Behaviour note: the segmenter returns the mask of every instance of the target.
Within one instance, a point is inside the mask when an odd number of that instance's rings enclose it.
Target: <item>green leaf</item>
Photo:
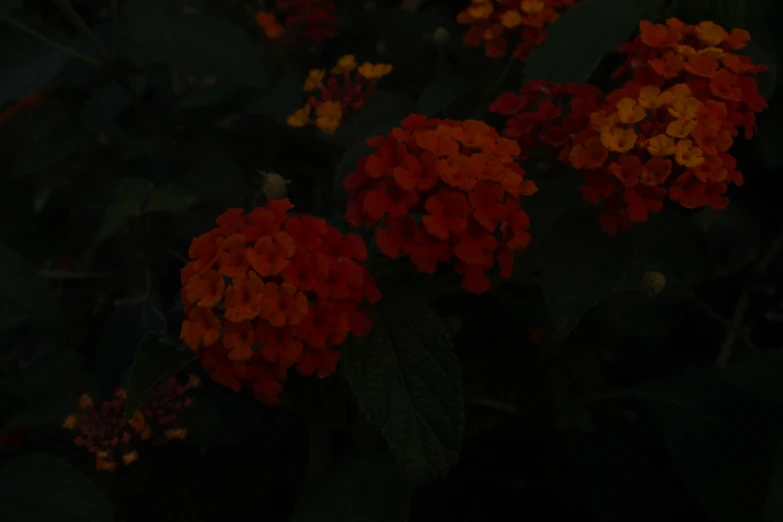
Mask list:
[[[538,278],[556,333],[563,336],[568,335],[578,324],[588,310],[611,295],[624,279],[626,263],[621,240],[606,235],[600,230],[593,209],[585,212],[565,214],[555,225],[552,233],[536,250],[536,264],[542,271]]]
[[[0,49],[13,49],[13,52],[4,53],[3,57],[0,61],[0,76],[3,80],[0,84],[0,107],[6,103],[40,91],[44,87],[55,77],[69,59],[68,55],[43,45],[11,28],[4,24],[3,30],[0,34]]]
[[[97,386],[95,382],[86,371],[83,358],[76,352],[55,345],[38,357],[16,380],[13,392],[35,410],[57,408],[70,401],[70,405],[66,412],[71,412],[80,394],[94,392]],[[60,423],[64,416],[59,419]]]
[[[279,79],[269,91],[259,95],[247,104],[247,109],[250,113],[279,118],[285,118],[304,105],[306,97],[302,90],[305,78],[301,69],[293,64],[286,64]]]
[[[242,169],[234,162],[220,154],[211,154],[198,163],[187,178],[192,193],[202,201],[223,208],[240,206],[244,198],[251,194],[252,190]]]
[[[24,4],[23,0],[0,0],[0,19],[10,14],[14,11],[20,8]]]
[[[177,102],[174,107],[175,110],[188,110],[212,106],[222,103],[231,97],[236,91],[236,87],[225,84],[217,84],[208,87],[197,89],[189,93]]]
[[[144,207],[154,188],[153,182],[146,178],[134,177],[125,177],[120,180],[114,191],[115,201],[106,210],[103,223],[97,234],[97,239],[101,240],[112,236],[121,228],[127,218],[141,216],[144,211]]]
[[[173,14],[152,17],[145,20],[136,27],[133,36],[141,45],[129,49],[132,58],[141,66],[162,62],[195,74],[217,76],[238,86],[260,86],[262,78],[262,61],[259,47],[240,26],[228,20],[201,14]]]
[[[373,311],[373,330],[366,336],[348,344],[341,359],[341,370],[346,376],[361,408],[368,420],[382,432],[406,475],[414,483],[429,481],[443,476],[457,463],[464,429],[463,393],[461,373],[449,334],[435,312],[425,305],[387,295]]]
[[[646,337],[653,336],[663,336],[680,325],[688,305],[680,294],[663,292],[662,294],[652,297],[646,294],[642,289],[618,292],[596,307],[596,312],[606,328],[621,335]]]
[[[45,136],[24,148],[16,157],[12,172],[12,177],[22,177],[40,173],[45,171],[56,164],[69,158],[81,150],[89,146],[90,142],[86,136],[72,131],[67,133],[58,133]]]
[[[556,82],[584,82],[588,80],[608,52],[614,52],[620,44],[624,43],[637,27],[638,23],[645,11],[645,3],[641,0],[584,0],[570,7],[546,31],[547,39],[540,45],[534,48],[525,64],[525,75],[528,80],[547,79]]]
[[[327,522],[406,522],[408,518],[410,498],[410,488],[392,456],[385,450],[363,450],[353,449],[328,465],[307,487],[295,505],[291,519],[292,522],[311,522],[315,520]]]
[[[91,95],[82,108],[81,117],[81,123],[85,129],[98,132],[105,130],[107,126],[111,125],[121,112],[131,104],[131,100],[121,86],[115,81],[109,81],[93,91]],[[129,81],[131,87],[137,95],[141,95],[146,87],[146,79],[141,76],[130,76]]]
[[[456,101],[473,89],[475,83],[458,78],[452,78],[448,77],[434,80],[425,85],[417,102],[416,112],[430,116],[437,116],[452,103]]]
[[[709,19],[709,14],[714,0],[674,0],[671,7],[667,13],[668,16],[677,18],[689,24],[697,24],[705,20]]]
[[[59,309],[56,296],[47,286],[45,281],[32,272],[21,256],[15,251],[0,243],[0,299],[0,330],[15,326],[25,319],[33,318],[43,322],[51,323],[57,320],[59,313]]]
[[[127,419],[131,418],[136,411],[153,392],[168,378],[175,375],[197,359],[196,355],[178,340],[174,341],[149,336],[138,345],[134,362],[131,368],[130,378],[127,389],[127,397],[124,414]]]
[[[731,364],[726,372],[726,376],[734,386],[745,391],[753,393],[768,399],[783,403],[783,381],[780,377],[783,373],[783,349],[768,349],[747,353],[735,362]]]
[[[761,519],[767,494],[767,487],[779,441],[783,435],[783,406],[770,403],[733,386],[722,372],[714,368],[696,368],[680,372],[662,381],[646,384],[645,389],[652,393],[642,399],[655,424],[653,434],[657,434],[687,486],[701,503],[710,519],[719,522],[740,522]]]
[[[92,482],[64,460],[44,454],[29,454],[15,458],[0,468],[0,504],[2,504],[4,517],[15,522],[28,522],[47,520],[62,522],[113,522],[113,507],[107,495]]]
[[[192,195],[186,184],[175,182],[163,185],[154,189],[150,196],[144,211],[147,212],[163,212],[175,215],[179,215],[184,213],[198,203],[198,198]]]

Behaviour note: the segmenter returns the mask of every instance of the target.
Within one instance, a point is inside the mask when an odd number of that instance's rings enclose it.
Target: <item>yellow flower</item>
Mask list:
[[[364,62],[358,69],[359,74],[368,79],[378,79],[390,73],[393,67],[389,64],[372,64],[368,62]]]
[[[671,137],[664,134],[660,134],[649,139],[646,144],[648,152],[653,156],[669,156],[675,154],[675,145],[674,141]]]
[[[521,3],[521,10],[527,14],[538,14],[542,12],[545,7],[545,3],[541,0],[523,0]]]
[[[164,435],[168,440],[175,439],[185,439],[187,436],[187,429],[183,428],[177,429],[169,429],[165,430]]]
[[[666,134],[674,138],[686,138],[693,131],[697,124],[696,120],[691,120],[678,118],[667,125]]]
[[[298,110],[292,114],[287,118],[287,124],[292,127],[303,127],[309,123],[310,119],[311,105],[305,105],[304,107]]]
[[[698,51],[697,54],[707,54],[713,58],[720,59],[724,55],[724,51],[717,47],[708,47]]]
[[[704,43],[710,46],[715,46],[723,42],[727,35],[726,31],[720,26],[710,21],[704,21],[697,25],[696,26],[694,31],[696,36]]]
[[[334,74],[339,74],[349,72],[353,70],[357,67],[357,63],[354,55],[346,55],[339,59],[336,66],[332,68],[331,73]]]
[[[675,149],[675,159],[677,163],[688,168],[696,167],[705,161],[702,149],[697,146],[693,146],[693,140],[685,139],[678,142]]]
[[[135,451],[131,451],[131,452],[123,455],[122,458],[123,461],[126,466],[129,465],[138,460],[139,456],[137,452]]]
[[[603,145],[612,152],[624,153],[630,150],[636,142],[637,136],[636,132],[632,129],[626,129],[615,127],[605,126],[601,131],[600,138]]]
[[[78,407],[83,410],[93,408],[94,404],[92,399],[90,395],[84,392],[79,398]]]
[[[508,10],[501,15],[501,24],[505,27],[511,29],[516,27],[523,23],[523,17],[518,11],[514,10]]]
[[[313,69],[309,71],[308,76],[304,84],[303,89],[304,92],[315,90],[320,87],[325,76],[325,69]]]
[[[631,98],[622,98],[617,104],[619,121],[627,124],[639,122],[646,117],[646,112],[643,106],[638,105],[636,101]]]
[[[642,88],[638,97],[638,102],[640,106],[650,109],[656,109],[661,105],[660,90],[661,89],[656,86],[649,85]]]
[[[73,430],[76,426],[80,417],[76,414],[72,414],[67,416],[62,425],[63,429]]]
[[[494,10],[494,8],[492,4],[488,2],[483,2],[478,4],[474,4],[467,8],[467,11],[470,16],[475,19],[483,19],[487,18],[491,15]]]
[[[339,127],[342,116],[342,110],[339,102],[335,101],[325,101],[316,108],[316,125],[323,133],[330,135],[334,134]]]
[[[689,120],[695,118],[698,112],[702,108],[702,103],[697,99],[693,97],[681,97],[675,99],[672,105],[668,110],[669,113],[676,118]]]

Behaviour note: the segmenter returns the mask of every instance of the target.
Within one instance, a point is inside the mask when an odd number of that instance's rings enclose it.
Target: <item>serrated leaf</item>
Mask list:
[[[346,376],[361,408],[368,420],[382,432],[406,475],[414,483],[429,481],[445,475],[457,462],[464,429],[463,390],[460,370],[449,333],[433,310],[425,305],[386,295],[373,312],[373,329],[368,335],[348,344],[341,359],[341,370]]]
[[[115,81],[109,81],[93,91],[82,108],[81,115],[81,124],[85,129],[97,132],[105,130],[107,126],[111,125],[124,109],[131,105],[131,101],[123,88]],[[137,95],[142,94],[147,84],[145,77],[136,75],[128,78],[129,85]]]
[[[228,20],[201,14],[171,14],[151,17],[139,22],[132,35],[141,45],[129,49],[132,58],[142,66],[162,62],[195,74],[215,75],[238,86],[259,86],[261,82],[262,61],[259,47],[240,26]]]
[[[570,7],[550,26],[545,31],[547,38],[543,43],[533,49],[525,64],[525,75],[528,80],[547,79],[556,82],[586,82],[607,54],[616,51],[619,45],[625,42],[634,30],[645,11],[645,3],[641,0],[583,0]]]
[[[57,320],[59,311],[56,295],[50,291],[45,282],[34,273],[30,271],[23,258],[15,251],[0,243],[0,299],[0,329],[16,326],[20,322],[28,318],[34,318],[46,322],[53,322]]]
[[[416,111],[418,113],[427,115],[432,117],[437,115],[451,104],[459,99],[470,91],[474,87],[474,83],[458,78],[451,78],[447,77],[431,81],[423,88],[417,102]]]
[[[291,519],[292,522],[311,522],[315,520],[326,522],[406,522],[408,518],[410,498],[410,488],[391,454],[386,450],[363,450],[353,449],[328,465],[307,487],[295,505]]]
[[[0,504],[2,504],[4,517],[15,522],[29,522],[47,520],[66,522],[113,522],[113,507],[107,495],[92,482],[64,460],[44,454],[28,454],[13,459],[0,468]]]
[[[197,359],[196,355],[179,341],[162,342],[161,338],[149,336],[138,345],[127,388],[127,398],[124,412],[126,419],[130,419],[136,411],[148,397],[153,392],[168,378],[175,375]]]
[[[191,194],[187,186],[181,183],[173,182],[155,188],[151,194],[144,210],[146,212],[163,212],[175,215],[179,215],[185,212],[194,206],[198,202],[198,198]]]
[[[301,91],[305,80],[302,70],[293,64],[286,64],[279,79],[269,91],[261,94],[247,105],[247,110],[251,113],[280,118],[285,118],[304,105],[307,96]]]

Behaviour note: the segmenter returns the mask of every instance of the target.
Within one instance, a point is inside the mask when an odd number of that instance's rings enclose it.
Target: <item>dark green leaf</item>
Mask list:
[[[374,134],[380,126],[398,126],[399,122],[415,110],[415,104],[411,99],[404,95],[390,91],[378,90],[373,95],[361,109],[358,114],[347,119],[333,136],[322,135],[325,140],[345,145],[350,145],[360,140],[364,140]]]
[[[125,408],[125,417],[130,418],[149,396],[153,392],[168,378],[175,375],[196,360],[196,355],[179,341],[162,342],[160,338],[149,336],[138,345],[127,388],[127,398]]]
[[[54,293],[50,291],[45,282],[29,269],[23,258],[15,251],[0,243],[0,299],[0,330],[11,327],[28,318],[35,318],[41,321],[48,322],[56,321],[59,314],[57,299]],[[4,309],[14,314],[9,314]]]
[[[136,27],[133,36],[141,45],[130,50],[132,56],[141,66],[162,62],[195,74],[215,75],[239,86],[259,86],[262,78],[261,72],[262,64],[259,47],[245,32],[240,26],[225,19],[217,18],[201,14],[177,14],[157,16],[146,19]]]
[[[473,83],[459,78],[448,78],[448,77],[431,81],[423,88],[417,103],[416,112],[430,116],[437,116],[452,103],[456,101],[469,92],[474,87]]]
[[[174,108],[177,110],[185,110],[206,107],[218,104],[223,102],[230,98],[236,91],[236,87],[226,84],[218,84],[198,89],[191,92],[177,102]]]
[[[10,14],[14,11],[20,8],[23,4],[23,0],[0,0],[0,18],[4,17]]]
[[[354,449],[331,463],[308,486],[296,504],[291,520],[293,522],[311,522],[315,520],[326,522],[406,522],[408,518],[410,495],[409,487],[392,455],[385,449],[376,451]]]
[[[79,395],[86,392],[90,393],[95,391],[96,384],[86,371],[83,359],[78,353],[58,346],[54,346],[40,355],[29,367],[18,376],[13,391],[15,395],[21,398],[31,407],[43,414],[51,407],[59,408],[70,402],[69,408],[66,413],[75,406]],[[59,413],[64,412],[60,408]],[[58,423],[62,421],[62,416]]]
[[[84,105],[81,114],[81,123],[84,128],[93,131],[103,131],[108,126],[112,124],[117,117],[131,102],[123,88],[115,81],[110,81],[94,91]],[[141,76],[130,76],[129,81],[130,85],[137,95],[141,94],[146,86],[146,79]]]
[[[13,177],[22,177],[40,173],[62,161],[67,159],[79,151],[84,149],[90,145],[88,138],[83,135],[71,132],[66,134],[62,133],[47,135],[23,149],[16,157],[12,173]]]
[[[185,212],[195,205],[199,199],[191,194],[189,189],[185,184],[174,182],[155,188],[151,194],[144,210],[146,212],[164,212],[174,215],[178,215]]]
[[[774,456],[780,439],[783,435],[783,408],[734,387],[719,370],[711,367],[682,372],[665,380],[644,386],[651,395],[641,398],[653,417],[657,433],[686,484],[701,503],[711,520],[722,522],[740,522],[761,519]]]
[[[783,379],[779,376],[783,375],[783,349],[767,349],[744,354],[744,356],[729,366],[726,375],[732,384],[738,388],[761,396],[769,399],[783,403]]]
[[[240,167],[234,162],[219,154],[213,154],[198,163],[188,177],[188,183],[194,195],[201,200],[222,208],[239,206],[242,202],[251,192],[251,188],[245,175]]]
[[[670,9],[667,13],[668,16],[677,18],[689,24],[697,24],[705,20],[709,19],[708,14],[713,4],[714,0],[674,0]]]
[[[665,292],[659,295],[652,297],[641,289],[618,292],[596,307],[596,313],[602,321],[607,329],[614,331],[621,335],[636,336],[662,336],[678,326],[681,322],[688,305],[680,294]]]
[[[28,36],[20,33],[4,24],[3,30],[0,34],[0,49],[13,49],[13,52],[3,53],[3,57],[0,61],[0,76],[3,80],[0,86],[0,106],[11,100],[15,100],[40,91],[44,87],[55,77],[69,59],[68,55],[38,43]]]
[[[620,44],[624,43],[637,26],[645,10],[645,3],[641,0],[584,0],[569,8],[546,30],[547,38],[544,43],[534,48],[525,65],[525,75],[528,80],[539,79],[547,79],[556,82],[584,82],[588,80],[608,52],[614,52]]]
[[[110,500],[102,490],[62,459],[43,454],[29,454],[13,459],[0,469],[0,504],[2,504],[4,517],[15,522],[29,522],[46,520],[66,522],[113,522],[113,508]]]
[[[306,97],[302,90],[305,79],[302,70],[293,64],[287,64],[276,82],[270,91],[260,94],[247,104],[247,110],[251,113],[280,118],[285,118],[304,105]]]
[[[362,410],[370,422],[381,430],[405,473],[413,483],[433,480],[444,475],[457,463],[464,427],[463,393],[460,369],[453,348],[450,336],[439,317],[425,305],[385,295],[373,314],[373,329],[367,336],[350,343],[343,354],[341,368],[348,380]]]
[[[127,177],[121,179],[114,191],[115,200],[106,210],[103,223],[97,234],[97,240],[105,239],[115,234],[122,226],[127,218],[143,215],[145,205],[154,188],[154,184],[149,179],[136,177]]]
[[[556,334],[567,335],[576,327],[585,313],[595,305],[604,300],[618,288],[625,275],[625,263],[623,257],[623,244],[616,238],[607,237],[599,228],[593,211],[588,211],[583,214],[568,214],[556,224],[550,238],[540,245],[536,254],[536,263],[542,270],[539,280]]]

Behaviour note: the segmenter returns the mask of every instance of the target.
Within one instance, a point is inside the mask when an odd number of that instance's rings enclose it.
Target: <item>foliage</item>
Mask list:
[[[783,512],[783,301],[783,225],[777,61],[783,41],[775,25],[783,6],[769,0],[343,0],[110,0],[0,0],[0,67],[0,335],[0,502],[8,520],[118,521],[380,521],[533,519],[776,522]]]

